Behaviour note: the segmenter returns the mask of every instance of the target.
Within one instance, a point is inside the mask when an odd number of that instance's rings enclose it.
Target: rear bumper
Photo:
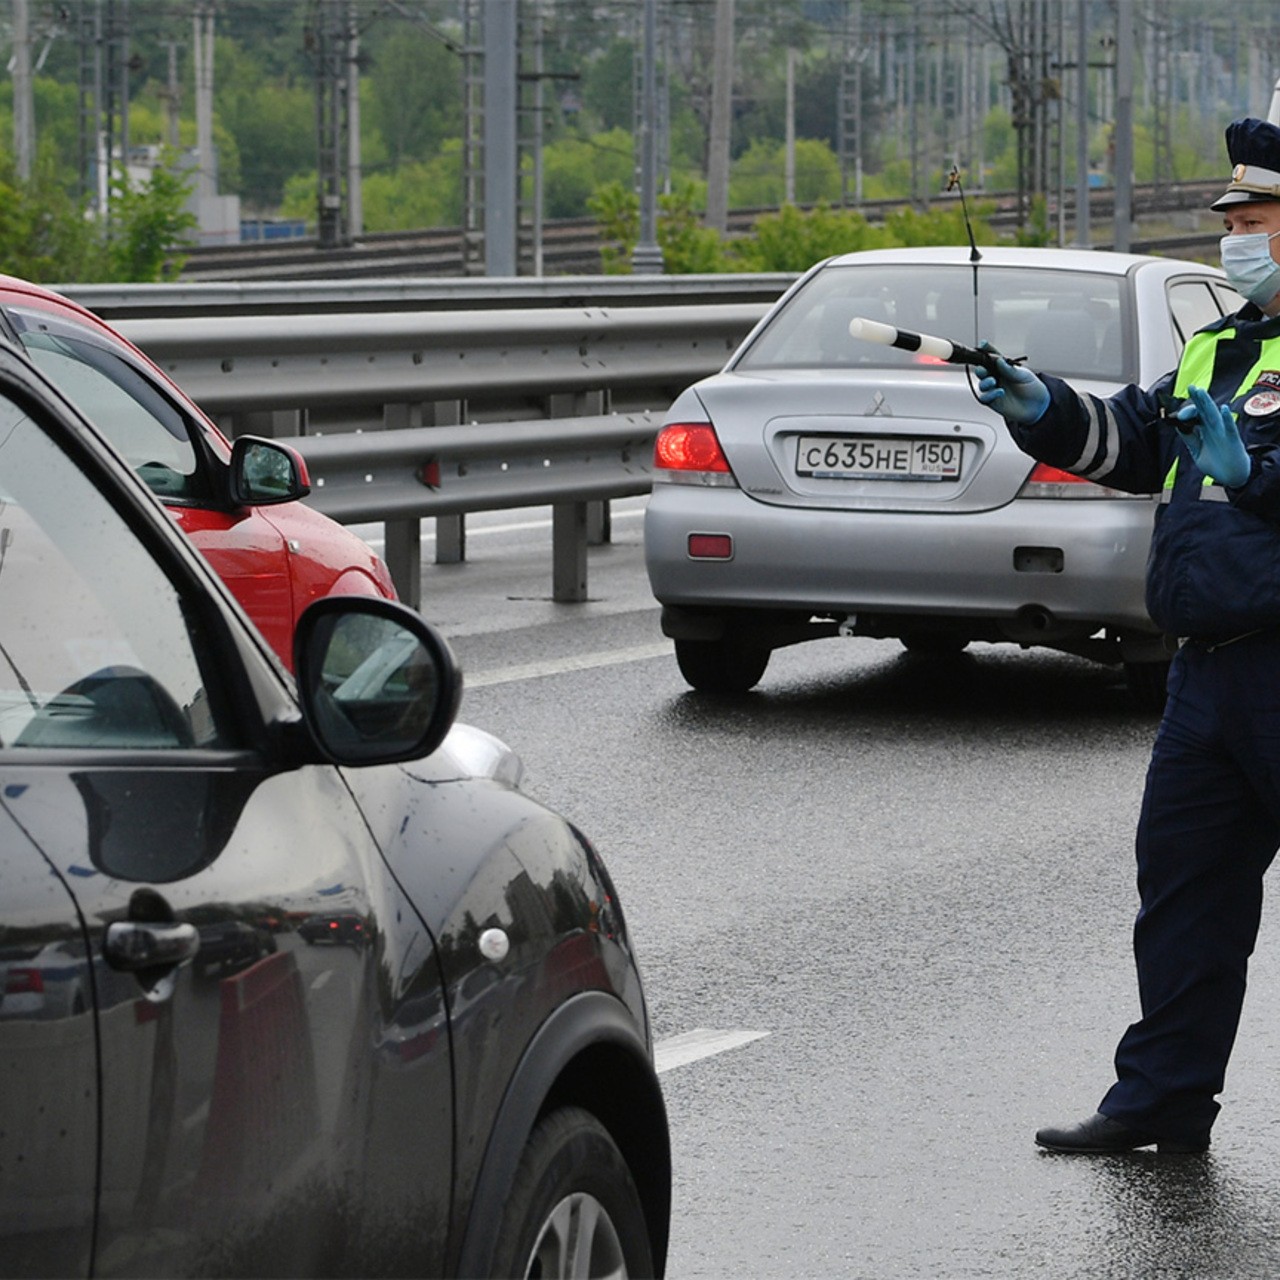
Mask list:
[[[1125,499],[1023,499],[986,512],[935,514],[798,510],[756,502],[739,490],[655,485],[645,516],[646,564],[653,593],[662,604],[693,609],[764,610],[837,615],[910,615],[919,619],[991,621],[1009,638],[1019,638],[1020,623],[1035,617],[1075,631],[1108,627],[1155,633],[1144,606],[1144,576],[1153,518],[1152,503]],[[689,534],[728,534],[734,547],[731,560],[694,560],[688,554]]]

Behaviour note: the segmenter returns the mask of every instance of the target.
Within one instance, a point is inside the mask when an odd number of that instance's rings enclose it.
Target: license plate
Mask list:
[[[957,439],[862,436],[858,437],[802,437],[798,440],[796,474],[821,478],[896,479],[934,481],[955,480],[960,478],[964,444]]]

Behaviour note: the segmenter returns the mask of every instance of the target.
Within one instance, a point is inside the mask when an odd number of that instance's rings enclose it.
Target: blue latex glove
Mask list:
[[[1047,387],[1031,370],[1010,364],[993,350],[994,359],[990,369],[979,366],[974,366],[979,378],[978,399],[996,410],[1009,422],[1030,425],[1038,421],[1049,407],[1050,397]],[[988,343],[984,342],[981,349],[990,349]]]
[[[1240,487],[1246,483],[1251,473],[1251,461],[1240,437],[1233,413],[1229,407],[1217,405],[1204,389],[1191,386],[1187,388],[1190,403],[1183,406],[1176,415],[1175,423],[1197,465],[1204,474],[1228,487]]]

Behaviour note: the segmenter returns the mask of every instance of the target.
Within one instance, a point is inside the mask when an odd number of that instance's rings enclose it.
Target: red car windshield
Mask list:
[[[207,501],[211,496],[183,415],[122,357],[96,336],[81,332],[74,324],[18,308],[8,308],[8,313],[32,362],[98,427],[159,498],[168,501]]]

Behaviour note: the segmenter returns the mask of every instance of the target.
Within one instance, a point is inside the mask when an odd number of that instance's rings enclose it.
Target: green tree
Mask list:
[[[702,226],[698,212],[705,204],[705,185],[685,181],[677,184],[673,192],[659,197],[656,237],[663,254],[664,270],[670,274],[716,272],[730,270],[719,232]],[[633,252],[639,237],[639,201],[633,190],[618,180],[598,187],[588,201],[591,212],[597,217],[605,244],[602,248],[602,270],[607,274],[630,274]]]
[[[756,140],[732,166],[730,185],[730,205],[741,208],[783,205],[785,193],[785,143]],[[812,204],[822,200],[838,200],[842,191],[838,158],[824,142],[800,137],[795,146],[795,200],[801,204]]]
[[[185,209],[188,179],[166,167],[156,167],[147,186],[129,189],[122,176],[113,182],[110,218],[106,225],[88,218],[82,205],[58,181],[52,163],[41,163],[30,180],[23,182],[15,176],[12,159],[3,155],[0,159],[0,271],[40,283],[92,282],[96,281],[153,282],[175,274],[182,262],[179,246],[196,219]]]
[[[634,151],[630,133],[619,128],[584,139],[567,136],[543,148],[544,213],[551,218],[579,217],[588,213],[588,201],[597,187],[615,181],[631,185],[634,171]]]
[[[0,271],[39,283],[93,279],[101,273],[100,251],[94,235],[95,228],[84,218],[82,209],[59,182],[52,162],[41,162],[30,180],[24,183],[17,178],[11,156],[0,156]]]
[[[287,176],[316,166],[315,87],[286,75],[271,76],[263,59],[225,38],[216,40],[217,76],[215,82],[216,125],[220,125],[235,148],[219,143],[220,190],[238,192],[250,210],[273,210],[280,202]]]
[[[582,73],[581,86],[581,103],[593,126],[603,131],[618,130],[630,132],[635,123],[634,90],[635,73],[635,46],[630,40],[613,40],[603,53],[591,60]]]
[[[702,225],[699,213],[706,206],[706,183],[685,180],[676,183],[673,191],[658,198],[659,213],[656,236],[663,253],[665,269],[671,273],[715,273],[733,269],[725,254],[724,241],[717,230]]]
[[[895,237],[885,228],[872,226],[859,211],[834,209],[822,204],[806,213],[793,206],[785,206],[776,214],[766,214],[756,219],[751,235],[732,243],[731,251],[737,270],[760,272],[776,271],[797,272],[806,270],[815,263],[835,254],[885,247],[895,243]]]
[[[616,180],[599,186],[587,200],[588,210],[596,217],[604,244],[601,249],[602,271],[606,274],[626,274],[630,273],[632,252],[638,242],[639,230],[639,200],[633,189]]]
[[[366,175],[362,185],[364,221],[368,231],[406,230],[439,226],[458,226],[462,218],[461,165],[461,140],[455,139],[446,144],[431,162],[404,165],[395,172],[383,172]],[[310,209],[305,216],[315,218],[315,175],[311,174]]]
[[[361,78],[362,131],[366,139],[375,134],[379,136],[392,170],[406,164],[425,163],[438,153],[445,141],[460,137],[462,129],[461,57],[425,33],[402,22],[387,20],[374,24],[365,43],[370,61]]]
[[[153,282],[177,277],[185,258],[174,249],[197,224],[197,219],[186,207],[192,177],[161,164],[152,170],[150,181],[145,187],[134,188],[122,177],[113,184],[112,232],[107,242],[107,257],[112,278],[124,282]]]

